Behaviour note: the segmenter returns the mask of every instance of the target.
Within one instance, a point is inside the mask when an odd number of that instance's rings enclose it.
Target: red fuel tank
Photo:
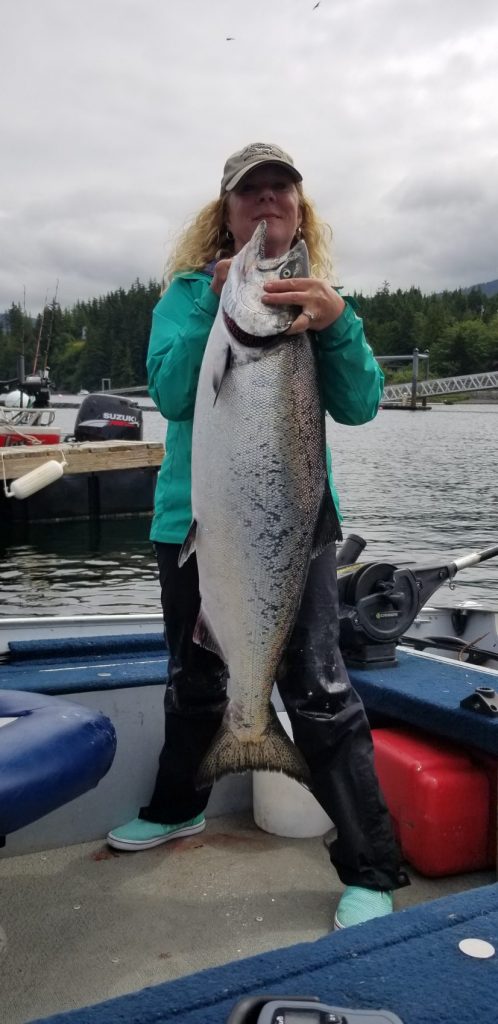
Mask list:
[[[490,759],[481,761],[468,751],[431,735],[399,728],[373,729],[376,769],[404,858],[420,873],[429,878],[494,867],[496,854],[496,817],[492,807],[497,805],[493,782],[497,764]]]

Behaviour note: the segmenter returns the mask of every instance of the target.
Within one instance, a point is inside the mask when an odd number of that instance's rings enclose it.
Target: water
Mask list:
[[[333,454],[335,475],[345,519],[343,533],[354,532],[366,537],[368,559],[392,562],[427,562],[437,558],[449,561],[464,553],[498,544],[498,406],[492,404],[436,405],[426,412],[383,410],[372,423],[359,427],[348,427],[327,421],[327,431]],[[142,518],[110,521],[99,524],[72,523],[31,527],[27,537],[0,536],[0,616],[160,611],[159,588],[155,560],[148,537],[150,521]],[[447,584],[437,592],[437,603],[450,605],[457,601],[472,599],[498,610],[498,558],[459,573],[453,592]],[[164,438],[164,421],[148,399],[139,399],[144,411],[144,439],[158,441]],[[72,433],[76,409],[57,409],[56,422],[63,432]]]
[[[464,404],[451,406],[435,405],[428,411],[382,410],[371,424],[353,428],[335,425],[329,421],[328,434],[334,457],[334,469],[345,519],[343,531],[359,533],[369,541],[366,552],[370,558],[391,562],[406,561],[426,563],[439,558],[449,562],[463,553],[498,545],[498,405]],[[437,592],[437,603],[447,606],[458,600],[475,600],[498,610],[498,557],[464,571],[455,578],[455,591],[447,584]]]

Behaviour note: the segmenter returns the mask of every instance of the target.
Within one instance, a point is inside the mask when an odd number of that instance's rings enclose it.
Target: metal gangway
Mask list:
[[[410,355],[394,356],[377,356],[378,361],[382,363],[391,364],[398,362],[412,361],[412,377],[411,381],[385,386],[381,403],[384,408],[391,406],[414,409],[421,407],[426,409],[427,397],[445,396],[494,389],[498,389],[498,370],[475,374],[469,374],[443,378],[429,379],[429,352],[420,353],[416,347]],[[419,380],[419,364],[421,360],[425,362],[425,380]]]
[[[498,389],[498,371],[428,380],[417,382],[414,399],[418,400],[432,396],[440,396],[491,389]],[[405,402],[406,398],[413,399],[413,391],[411,381],[401,384],[389,385],[384,388],[382,404]]]

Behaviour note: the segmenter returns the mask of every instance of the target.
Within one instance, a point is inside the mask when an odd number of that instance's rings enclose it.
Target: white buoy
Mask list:
[[[24,392],[16,389],[15,391],[9,392],[2,397],[2,403],[7,408],[29,408],[33,402],[33,398]]]
[[[22,476],[12,481],[9,489],[5,489],[6,497],[14,497],[20,500],[25,499],[51,483],[62,477],[64,470],[64,464],[55,460],[50,460],[42,465]]]

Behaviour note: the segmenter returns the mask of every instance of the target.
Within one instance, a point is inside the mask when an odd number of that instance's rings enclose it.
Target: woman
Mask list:
[[[195,788],[196,772],[221,722],[226,703],[226,671],[218,656],[194,644],[192,638],[200,601],[195,557],[178,568],[178,554],[191,522],[190,473],[193,413],[200,366],[232,255],[242,250],[263,218],[267,223],[265,257],[279,256],[288,251],[298,237],[304,237],[309,251],[312,277],[268,282],[264,302],[302,307],[288,334],[314,329],[324,406],[338,423],[361,424],[375,417],[382,392],[383,376],[364,337],[361,320],[328,281],[330,269],[325,227],[302,191],[302,178],[289,155],[276,146],[256,143],[232,155],[225,165],[219,198],[206,206],[183,234],[170,264],[169,285],[154,310],[147,364],[150,394],[168,423],[166,454],[159,476],[151,535],[158,559],[166,640],[170,654],[165,701],[166,736],[152,799],[135,820],[108,833],[108,844],[121,850],[143,850],[205,829],[204,813],[211,790]],[[351,686],[338,647],[338,608],[334,544],[312,561],[297,621],[278,672],[278,687],[293,727],[294,740],[309,764],[314,794],[337,827],[337,838],[330,848],[331,860],[346,887],[336,911],[335,927],[343,928],[393,911],[392,891],[408,882],[399,865],[399,854],[374,770],[372,741],[363,705]]]

